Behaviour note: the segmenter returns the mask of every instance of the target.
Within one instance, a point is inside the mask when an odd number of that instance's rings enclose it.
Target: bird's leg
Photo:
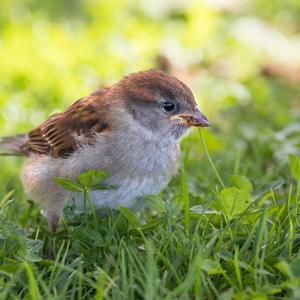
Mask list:
[[[59,220],[59,216],[57,212],[53,211],[48,211],[47,214],[48,226],[51,233],[52,234],[54,234],[56,231],[58,224]]]

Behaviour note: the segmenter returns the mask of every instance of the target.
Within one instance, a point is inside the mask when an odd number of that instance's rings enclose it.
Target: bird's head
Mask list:
[[[191,127],[205,127],[209,126],[209,122],[205,115],[200,111],[196,103],[193,95],[190,89],[183,83],[174,77],[158,70],[149,70],[127,75],[119,84],[125,100],[126,98],[127,107],[134,120],[140,125],[149,130],[159,138],[169,137],[177,140]]]

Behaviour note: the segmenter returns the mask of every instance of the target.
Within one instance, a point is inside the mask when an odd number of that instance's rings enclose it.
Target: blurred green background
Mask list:
[[[25,194],[19,178],[23,157],[0,157],[0,299],[84,299],[97,293],[97,300],[108,295],[116,299],[166,299],[219,299],[258,299],[299,299],[300,233],[299,228],[300,156],[300,0],[294,0],[115,0],[111,1],[89,0],[0,0],[0,137],[26,132],[43,122],[49,115],[63,110],[75,101],[99,88],[113,83],[128,73],[156,67],[174,75],[191,87],[202,110],[209,118],[213,126],[202,131],[209,151],[226,188],[217,179],[196,130],[182,141],[182,168],[162,193],[148,199],[148,208],[140,213],[123,212],[115,217],[100,219],[100,232],[95,231],[92,225],[67,207],[57,235],[53,238],[48,232],[46,222],[39,209]],[[51,246],[57,255],[54,261]]]
[[[156,67],[166,70],[187,83],[192,89],[203,111],[207,114],[213,125],[206,135],[208,145],[224,176],[237,171],[256,179],[267,173],[275,178],[286,165],[288,153],[299,154],[300,110],[299,90],[300,80],[300,6],[299,0],[214,0],[200,1],[166,0],[140,1],[126,0],[104,1],[94,0],[90,1],[76,0],[70,1],[0,0],[0,136],[26,132],[41,122],[52,113],[63,110],[74,101],[100,87],[111,84],[130,72]],[[19,168],[20,159],[5,158],[1,160],[3,180],[11,181],[11,188],[15,185],[15,168]],[[233,170],[237,156],[243,161],[240,170]],[[197,161],[199,153],[194,153],[190,158]],[[195,141],[192,135],[187,141]]]

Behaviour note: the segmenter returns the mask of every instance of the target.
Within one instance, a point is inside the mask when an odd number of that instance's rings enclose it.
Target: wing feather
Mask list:
[[[103,91],[92,95],[86,98],[77,100],[68,110],[63,113],[53,115],[47,120],[28,134],[29,139],[23,147],[26,151],[48,155],[54,157],[60,157],[65,158],[67,157],[77,150],[82,142],[92,143],[94,139],[95,133],[102,132],[108,129],[108,125],[103,115],[105,115],[98,106],[94,104],[93,100],[102,96],[108,90],[103,88]],[[81,137],[78,140],[74,137]]]

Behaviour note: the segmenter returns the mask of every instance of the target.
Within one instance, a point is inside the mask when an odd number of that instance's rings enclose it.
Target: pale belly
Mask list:
[[[96,208],[103,207],[108,207],[116,209],[121,205],[131,208],[135,206],[137,201],[143,201],[141,198],[148,195],[154,195],[160,192],[168,183],[171,178],[176,172],[179,153],[178,144],[169,142],[153,143],[145,142],[139,139],[136,147],[132,147],[133,141],[122,141],[122,149],[119,144],[118,148],[123,150],[117,153],[119,154],[112,157],[113,149],[105,150],[101,150],[100,147],[95,147],[95,153],[90,156],[91,150],[89,150],[89,155],[84,156],[94,158],[89,161],[78,165],[81,160],[75,156],[73,161],[70,160],[70,164],[69,173],[72,174],[84,172],[87,165],[91,168],[107,169],[110,175],[106,183],[117,188],[110,190],[97,190],[90,193],[93,204]],[[84,206],[83,195],[77,194],[74,195],[75,203],[80,207]],[[99,153],[106,153],[103,158],[99,157]],[[99,165],[95,163],[98,154]],[[76,165],[76,171],[73,170]],[[105,164],[101,165],[105,160]]]
[[[107,207],[117,209],[121,206],[124,206],[130,208],[135,208],[135,206],[144,206],[143,203],[136,203],[138,202],[145,201],[142,197],[149,195],[154,195],[160,192],[168,183],[170,178],[164,177],[159,178],[149,177],[145,177],[143,178],[139,178],[139,180],[127,179],[122,182],[119,186],[111,190],[99,190],[91,191],[90,194],[93,204],[96,208]],[[84,207],[83,195],[78,194],[74,194],[72,197],[78,207]]]

